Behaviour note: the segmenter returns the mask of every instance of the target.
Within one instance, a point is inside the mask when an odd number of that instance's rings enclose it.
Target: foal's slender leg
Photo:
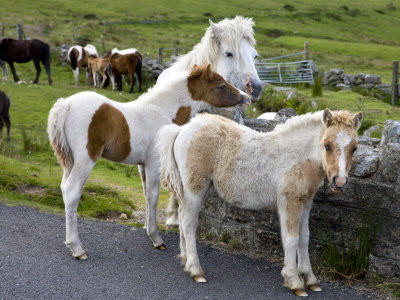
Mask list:
[[[167,214],[166,225],[167,229],[173,228],[179,225],[179,221],[178,212],[179,207],[178,202],[175,196],[171,193],[170,196],[167,209]]]
[[[303,296],[307,295],[304,290],[304,284],[299,276],[297,268],[296,259],[296,251],[298,246],[299,240],[299,220],[302,208],[300,205],[295,209],[287,209],[286,201],[280,201],[281,205],[278,209],[280,222],[281,232],[282,241],[284,250],[284,266],[281,273],[284,278],[285,282],[285,286],[287,286],[291,289],[297,294]],[[291,201],[297,201],[298,203],[302,203],[297,199]]]
[[[86,251],[82,247],[79,237],[77,225],[77,208],[82,192],[83,187],[87,180],[95,164],[94,162],[89,159],[85,160],[76,160],[68,177],[64,171],[63,180],[67,178],[63,184],[63,198],[65,206],[66,220],[66,240],[65,244],[71,249],[73,256],[79,259],[87,259]]]
[[[180,241],[180,258],[183,265],[185,265],[187,261],[187,254],[185,237],[181,222],[183,220],[179,219],[179,223]],[[182,207],[179,208],[180,212],[180,216],[183,216]]]
[[[38,61],[34,61],[34,65],[36,69],[36,76],[34,80],[33,81],[34,84],[37,84],[38,82],[39,76],[41,72],[40,62]]]
[[[183,202],[179,207],[180,229],[182,230],[186,247],[186,254],[187,258],[185,266],[185,271],[189,272],[196,282],[206,282],[202,268],[201,268],[197,252],[196,241],[196,233],[198,222],[199,214],[205,193],[206,191],[202,192],[198,195],[194,195],[189,191],[185,190],[184,192],[185,198]]]
[[[146,216],[147,234],[153,242],[154,247],[161,249],[166,249],[157,227],[156,220],[157,204],[159,196],[159,187],[160,177],[159,164],[159,160],[160,159],[156,158],[145,164],[146,199]]]
[[[309,241],[309,226],[308,222],[309,218],[310,208],[304,208],[301,215],[300,222],[300,228],[299,232],[300,236],[297,252],[298,258],[298,270],[299,274],[303,277],[307,286],[311,289],[315,291],[321,291],[321,288],[319,287],[319,283],[312,270],[309,255],[308,249]]]
[[[16,71],[14,67],[14,63],[12,61],[8,61],[8,63],[10,67],[11,71],[13,75],[14,81],[17,82],[19,81],[19,77],[17,76]]]

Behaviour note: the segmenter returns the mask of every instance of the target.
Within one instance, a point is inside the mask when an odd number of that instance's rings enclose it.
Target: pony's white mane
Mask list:
[[[280,124],[276,126],[274,130],[272,132],[280,135],[291,132],[296,130],[303,129],[307,127],[319,127],[323,126],[323,111],[317,111],[319,112],[312,113],[308,113],[298,116],[293,117],[287,120],[284,124]]]
[[[98,57],[98,53],[95,47],[96,46],[90,45],[92,44],[88,44],[83,48],[88,52],[89,56],[93,56],[94,55]]]
[[[218,53],[219,46],[210,25],[207,29],[205,34],[199,43],[195,45],[192,51],[178,58],[178,59],[174,64],[178,69],[185,70],[189,70],[196,64],[198,65],[206,63],[210,63],[214,66]],[[217,24],[222,41],[237,52],[239,51],[240,44],[242,39],[247,40],[251,46],[255,46],[256,42],[254,38],[254,34],[253,30],[254,22],[252,18],[245,18],[241,16],[237,16],[232,19],[225,19],[218,23]]]
[[[174,75],[167,78],[167,79],[160,82],[148,89],[147,93],[142,94],[137,100],[132,102],[132,103],[140,101],[150,101],[155,99],[158,101],[162,101],[162,99],[156,99],[158,98],[162,98],[162,95],[166,94],[171,94],[170,91],[175,91],[178,93],[182,89],[182,85],[183,81],[187,87],[186,82],[190,72],[186,71],[182,71],[172,74]]]
[[[134,48],[130,48],[122,50],[118,50],[118,48],[113,48],[115,49],[112,49],[111,53],[113,56],[116,52],[117,53],[121,55],[132,54],[137,52],[138,50]]]

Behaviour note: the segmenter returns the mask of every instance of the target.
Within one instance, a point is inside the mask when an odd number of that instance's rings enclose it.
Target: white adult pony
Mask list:
[[[157,83],[167,78],[176,71],[189,70],[196,64],[211,64],[214,71],[221,75],[227,81],[239,89],[245,92],[246,86],[251,86],[252,90],[251,96],[255,100],[260,96],[262,89],[262,84],[259,78],[255,65],[255,59],[259,56],[254,47],[256,43],[253,30],[254,23],[252,18],[245,18],[241,16],[237,16],[232,19],[225,19],[216,24],[209,20],[210,26],[201,40],[189,53],[179,57],[177,61],[170,67],[161,73],[157,80]]]
[[[258,54],[254,47],[256,43],[253,30],[254,23],[251,18],[245,18],[241,16],[237,16],[232,19],[225,19],[216,24],[209,20],[210,26],[201,40],[189,53],[179,57],[177,61],[170,67],[161,73],[158,78],[157,83],[161,82],[176,72],[184,70],[190,70],[194,64],[211,64],[214,71],[220,74],[227,81],[239,89],[246,92],[251,91],[251,95],[254,101],[259,97],[262,91],[262,84],[259,78],[255,65],[255,60]],[[176,199],[171,199],[168,209],[166,223],[167,227],[173,227],[178,225],[177,206]],[[138,171],[141,172],[140,166]]]
[[[74,75],[75,81],[75,86],[78,86],[79,76],[79,68],[86,68],[86,84],[89,80],[90,74],[88,67],[88,57],[91,56],[97,58],[99,57],[96,48],[92,44],[88,44],[84,47],[77,45],[72,46],[69,50],[67,56],[68,62],[69,62]]]
[[[258,210],[268,208],[278,209],[284,253],[284,266],[281,273],[287,286],[300,296],[306,296],[303,280],[313,291],[320,291],[319,283],[313,273],[308,253],[309,231],[308,222],[313,196],[322,184],[326,175],[334,191],[342,191],[348,181],[348,176],[353,154],[357,147],[357,132],[362,120],[361,112],[354,115],[344,111],[332,112],[327,109],[325,111],[293,117],[284,124],[278,125],[274,131],[267,133],[261,133],[217,115],[200,114],[184,126],[169,125],[160,129],[158,145],[162,167],[161,176],[163,185],[172,191],[179,201],[180,255],[186,269],[196,281],[205,282],[204,274],[199,262],[195,237],[199,213],[206,193],[212,181],[218,194],[230,204],[246,209]]]
[[[143,166],[142,180],[147,207],[146,215],[147,233],[156,248],[165,248],[156,225],[156,210],[159,193],[160,172],[159,174],[160,163],[158,155],[154,148],[156,133],[161,126],[168,124],[184,124],[195,114],[201,110],[208,109],[212,106],[223,107],[236,105],[241,103],[246,104],[250,101],[247,95],[229,84],[219,75],[211,70],[210,65],[194,66],[193,71],[176,73],[173,77],[155,86],[136,100],[128,103],[119,103],[93,92],[80,92],[65,99],[61,97],[54,105],[49,114],[47,131],[54,151],[63,169],[63,176],[61,184],[66,216],[66,244],[72,251],[73,256],[80,259],[86,259],[87,255],[81,244],[78,234],[77,223],[77,208],[83,187],[89,176],[97,160],[101,157],[114,161],[129,164],[139,164]]]

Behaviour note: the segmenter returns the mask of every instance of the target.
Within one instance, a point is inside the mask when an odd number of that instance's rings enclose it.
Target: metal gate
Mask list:
[[[268,59],[264,60],[260,60],[256,62],[256,66],[257,70],[260,80],[264,83],[309,83],[314,84],[313,73],[313,69],[312,67],[313,61],[309,60],[305,60],[301,61],[280,63],[274,63],[266,62],[272,59]]]

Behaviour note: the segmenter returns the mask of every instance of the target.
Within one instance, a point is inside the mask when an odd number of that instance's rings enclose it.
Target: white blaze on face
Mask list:
[[[346,131],[342,130],[337,134],[336,141],[338,146],[340,150],[339,165],[339,177],[345,177],[346,175],[346,160],[344,152],[345,147],[351,142],[351,138],[349,134]]]

